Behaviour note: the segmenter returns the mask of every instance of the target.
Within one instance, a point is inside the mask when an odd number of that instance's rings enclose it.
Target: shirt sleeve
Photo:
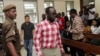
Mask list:
[[[62,45],[60,33],[58,31],[57,36],[58,34],[57,43],[60,48],[61,53],[64,53],[63,45]]]
[[[41,49],[41,41],[40,41],[42,30],[41,24],[38,24],[35,30],[34,36],[33,41],[34,39],[34,44],[37,56],[43,56]]]
[[[95,34],[100,34],[100,26],[92,33]]]
[[[23,23],[21,26],[21,30],[24,30]]]
[[[32,25],[32,30],[36,29],[35,28],[33,22]]]
[[[74,22],[75,26],[75,28],[71,29],[70,33],[71,32],[77,34],[78,33],[82,33],[84,28],[81,18],[78,19],[80,20],[75,20],[75,24]],[[77,19],[77,18],[76,17],[76,19]]]
[[[59,26],[57,22],[58,31],[57,34],[58,38],[57,39],[57,43],[60,49],[61,53],[64,53],[64,51],[62,43],[60,34],[59,30]]]
[[[6,42],[13,41],[15,41],[15,36],[14,38],[15,34],[14,27],[10,25],[8,25],[6,30],[4,31],[8,34],[5,35],[5,38]]]

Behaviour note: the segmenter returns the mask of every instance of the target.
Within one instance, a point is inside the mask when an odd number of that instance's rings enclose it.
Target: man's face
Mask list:
[[[91,4],[90,7],[90,9],[94,8],[94,4]]]
[[[30,17],[25,17],[25,22],[28,22],[26,23],[30,22]]]
[[[9,10],[6,12],[7,17],[12,18],[10,19],[15,19],[17,15],[16,13],[16,9],[14,8]]]
[[[97,23],[94,19],[92,22],[92,25],[96,26],[97,24]]]
[[[97,13],[93,16],[98,17],[98,14]]]
[[[70,26],[70,22],[68,20],[66,23],[67,28],[68,27]]]
[[[54,8],[50,8],[48,16],[48,19],[53,22],[54,21],[55,21],[56,14],[56,10]]]
[[[73,18],[74,18],[74,14],[72,13],[70,13],[70,17]]]

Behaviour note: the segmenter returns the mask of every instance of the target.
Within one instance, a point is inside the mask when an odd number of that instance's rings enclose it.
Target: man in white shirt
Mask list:
[[[88,20],[90,26],[93,19],[94,19],[95,11],[94,2],[90,2],[89,5],[89,17]]]

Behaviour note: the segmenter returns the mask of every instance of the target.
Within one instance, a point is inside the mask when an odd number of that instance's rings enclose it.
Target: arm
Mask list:
[[[95,8],[91,8],[93,9],[89,10],[89,13],[94,14],[95,14]]]
[[[34,44],[37,56],[43,56],[41,49],[41,41],[40,40],[42,31],[41,27],[42,29],[41,25],[37,25],[37,29],[36,27],[34,35],[33,41],[34,39]]]
[[[95,14],[95,12],[88,11],[90,12],[88,13]]]
[[[14,30],[13,26],[9,25],[8,25],[5,31],[8,31],[6,35],[5,36],[6,44],[10,54],[13,56],[18,56],[17,51],[16,53],[16,49],[13,43],[15,40],[16,42]],[[9,29],[10,29],[10,30],[9,31]]]
[[[21,27],[20,36],[21,41],[23,41],[24,33],[24,27],[22,23]]]
[[[76,34],[82,33],[83,32],[83,28],[84,28],[83,24],[81,20],[81,17],[80,19],[75,21],[75,25],[76,23],[75,28],[71,29],[70,32]],[[76,19],[77,19],[77,18],[76,17]]]
[[[32,32],[34,35],[35,28],[33,23],[32,26]]]
[[[57,35],[58,33],[57,43],[60,49],[62,56],[65,54],[63,47],[61,40],[60,33],[58,31]]]
[[[22,42],[23,40],[24,34],[24,30],[21,30],[20,33],[20,38]]]
[[[18,55],[12,42],[13,41],[9,41],[8,43],[7,41],[7,46],[12,56],[18,56]]]

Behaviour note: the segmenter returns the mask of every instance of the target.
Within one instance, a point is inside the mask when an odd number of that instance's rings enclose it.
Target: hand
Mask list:
[[[21,39],[19,40],[22,42],[25,40]]]
[[[65,30],[68,32],[70,32],[70,30],[68,29]]]
[[[62,53],[61,56],[65,56],[65,53]]]
[[[68,56],[68,55],[64,53],[64,54],[61,55],[63,56]]]

